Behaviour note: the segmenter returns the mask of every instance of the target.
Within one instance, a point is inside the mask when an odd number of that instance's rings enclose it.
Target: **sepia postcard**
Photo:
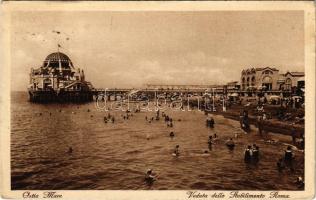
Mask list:
[[[312,1],[235,2],[177,1],[115,2],[40,2],[17,1],[1,3],[0,68],[0,130],[1,136],[0,191],[2,199],[107,199],[111,200],[150,199],[160,200],[253,199],[313,199],[315,194],[315,7]]]

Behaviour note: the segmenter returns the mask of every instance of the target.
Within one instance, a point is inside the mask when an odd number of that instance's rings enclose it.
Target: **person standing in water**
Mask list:
[[[210,128],[214,128],[215,121],[214,120],[212,116],[210,119],[210,123],[209,121],[210,125],[209,123],[210,127]]]
[[[255,144],[253,144],[252,151],[252,159],[254,163],[257,163],[259,160],[259,147]]]
[[[288,146],[286,151],[285,152],[284,157],[284,161],[287,166],[289,166],[290,169],[293,170],[293,165],[294,153],[292,151],[292,147],[290,146]]]
[[[148,183],[152,183],[156,180],[155,177],[152,172],[152,169],[148,169],[145,175],[145,181]]]
[[[251,154],[252,154],[251,150],[251,146],[250,145],[245,149],[244,156],[244,160],[247,164],[248,163],[251,161]]]
[[[179,145],[176,145],[173,155],[177,156],[177,158],[180,154],[179,149]]]

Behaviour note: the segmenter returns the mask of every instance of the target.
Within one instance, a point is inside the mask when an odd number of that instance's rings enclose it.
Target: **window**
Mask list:
[[[267,75],[271,74],[272,76],[273,72],[270,70],[266,70],[262,72],[262,74],[266,74]]]

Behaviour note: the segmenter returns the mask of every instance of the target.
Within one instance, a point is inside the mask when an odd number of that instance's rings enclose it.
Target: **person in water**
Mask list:
[[[300,176],[298,177],[297,178],[295,182],[297,184],[298,188],[304,188],[305,183],[304,182],[302,177]]]
[[[210,147],[213,143],[213,136],[209,136],[208,143],[208,144]]]
[[[176,145],[176,147],[174,151],[175,156],[179,156],[180,154],[179,149],[179,145]]]
[[[252,159],[256,164],[259,160],[259,147],[255,144],[253,144],[252,151]]]
[[[153,183],[151,182],[155,181],[155,177],[152,172],[152,169],[148,169],[145,175],[145,181],[149,182],[147,183]]]
[[[210,119],[209,126],[210,128],[214,128],[215,121],[214,120],[212,116]]]
[[[285,164],[289,166],[292,171],[293,169],[293,163],[294,155],[292,151],[292,147],[290,146],[288,146],[286,152],[285,150],[284,159]]]
[[[231,149],[233,149],[235,145],[235,144],[232,138],[230,138],[230,139],[226,141],[226,146],[230,148]]]
[[[251,159],[252,152],[250,144],[245,150],[244,155],[244,161],[248,163],[249,161],[250,163]]]
[[[169,136],[172,138],[175,136],[174,132],[170,132]]]
[[[173,127],[173,124],[171,120],[169,126],[169,127]]]

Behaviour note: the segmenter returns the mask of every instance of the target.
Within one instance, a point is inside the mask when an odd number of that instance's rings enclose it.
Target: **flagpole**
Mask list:
[[[59,70],[60,76],[62,74],[62,70],[61,63],[60,54],[59,50],[60,44],[58,44],[58,54],[59,66]]]

